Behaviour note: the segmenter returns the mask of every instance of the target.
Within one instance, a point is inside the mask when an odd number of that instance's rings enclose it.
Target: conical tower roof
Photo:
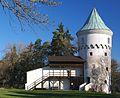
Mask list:
[[[87,30],[95,30],[93,29],[98,30],[107,30],[111,31],[105,24],[102,19],[99,15],[96,9],[94,8],[91,12],[87,20],[83,26],[80,30],[80,31]]]

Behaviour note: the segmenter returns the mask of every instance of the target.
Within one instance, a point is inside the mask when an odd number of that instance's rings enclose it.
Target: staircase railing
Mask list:
[[[34,81],[34,82],[27,86],[27,90],[29,90],[33,89],[44,80],[48,78],[49,77],[49,73],[47,73],[47,74]]]
[[[87,82],[84,83],[79,86],[79,91],[82,91],[87,84]]]
[[[67,77],[68,75],[68,73],[66,72],[61,73],[63,72],[48,72],[48,73],[36,80],[34,82],[27,86],[27,90],[29,90],[33,89],[39,84],[46,79],[51,76],[56,76],[63,77],[63,76]],[[71,71],[70,76],[76,76],[76,73],[72,72]]]

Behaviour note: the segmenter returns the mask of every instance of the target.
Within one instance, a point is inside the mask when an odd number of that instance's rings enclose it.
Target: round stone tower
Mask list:
[[[91,12],[87,20],[83,26],[77,33],[78,40],[79,52],[80,57],[87,61],[86,62],[84,66],[84,82],[90,83],[92,84],[91,89],[95,90],[93,91],[101,92],[110,93],[111,79],[111,56],[112,42],[112,38],[113,32],[106,26],[101,18],[95,8],[91,11]]]

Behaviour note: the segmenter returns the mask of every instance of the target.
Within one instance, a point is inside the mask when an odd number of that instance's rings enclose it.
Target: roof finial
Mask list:
[[[94,7],[93,10],[96,10],[96,7]]]
[[[93,12],[97,12],[96,8],[94,7],[92,11]]]

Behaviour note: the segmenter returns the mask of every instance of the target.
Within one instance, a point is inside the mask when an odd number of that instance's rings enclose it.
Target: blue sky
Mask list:
[[[76,33],[82,26],[86,20],[86,19],[90,13],[91,10],[95,7],[102,18],[107,26],[112,30],[114,34],[113,37],[113,42],[112,57],[120,62],[120,52],[119,54],[120,46],[120,14],[119,10],[120,8],[119,3],[120,5],[120,0],[60,0],[64,3],[61,6],[57,7],[52,7],[52,8],[45,6],[40,8],[41,13],[47,13],[49,16],[51,23],[50,25],[47,25],[47,30],[44,26],[40,28],[39,27],[38,34],[36,34],[32,31],[28,30],[29,31],[22,32],[20,29],[19,22],[14,17],[14,23],[13,21],[11,26],[10,23],[10,17],[4,13],[4,12],[0,6],[0,10],[0,51],[0,57],[2,57],[4,53],[4,51],[8,45],[9,44],[13,44],[22,43],[26,45],[32,41],[33,42],[38,38],[42,39],[43,43],[45,41],[51,41],[52,36],[52,32],[56,29],[58,24],[61,22],[64,24],[65,28],[67,28],[69,29],[72,36],[76,37]],[[53,25],[52,22],[55,21],[55,22]]]

